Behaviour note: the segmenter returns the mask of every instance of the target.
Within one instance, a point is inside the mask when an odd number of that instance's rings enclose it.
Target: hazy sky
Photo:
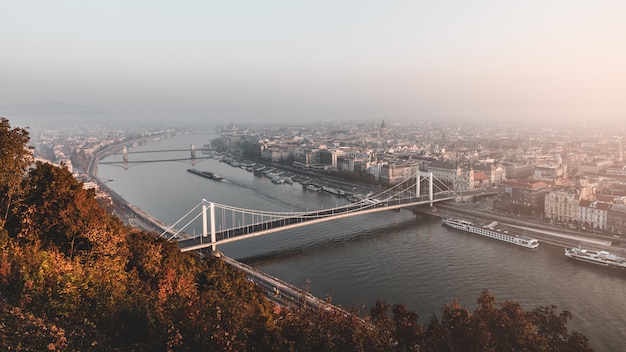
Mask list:
[[[626,121],[626,1],[548,1],[319,1],[226,1],[0,0],[0,105],[54,101],[88,105],[126,116],[165,118],[204,118],[208,120],[271,121],[358,119],[392,120],[447,118],[465,119],[600,120]]]

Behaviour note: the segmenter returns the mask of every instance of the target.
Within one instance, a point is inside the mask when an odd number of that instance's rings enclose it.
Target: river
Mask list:
[[[371,307],[378,298],[391,304],[403,303],[420,315],[422,322],[426,322],[432,313],[439,314],[442,307],[457,298],[461,304],[473,309],[481,291],[486,288],[500,301],[513,300],[519,302],[526,311],[539,306],[556,305],[558,311],[569,310],[574,316],[568,327],[586,335],[597,351],[622,351],[626,338],[626,276],[567,260],[563,253],[563,248],[545,245],[532,250],[459,232],[442,226],[438,218],[403,210],[377,213],[313,225],[224,245],[217,248],[226,254],[323,298],[330,295],[333,303],[345,307]],[[277,211],[299,211],[334,207],[346,203],[345,199],[326,193],[316,193],[305,190],[300,184],[272,184],[269,179],[255,176],[250,172],[211,159],[197,160],[194,167],[190,161],[131,163],[126,170],[122,165],[122,155],[105,157],[104,162],[119,161],[119,164],[99,164],[99,178],[110,181],[108,185],[127,200],[168,224],[176,222],[203,199],[242,208]],[[129,150],[129,161],[184,158],[190,152],[171,152],[131,154],[140,150],[165,150],[187,148],[193,143],[199,148],[210,139],[205,135],[179,135]],[[225,179],[220,182],[203,178],[185,171],[190,167],[216,172]],[[200,224],[194,224],[185,231],[200,233]]]

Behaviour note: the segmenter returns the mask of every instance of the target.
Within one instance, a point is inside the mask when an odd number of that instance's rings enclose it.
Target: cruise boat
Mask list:
[[[472,233],[506,242],[528,248],[537,248],[539,244],[538,240],[530,237],[512,234],[508,230],[497,229],[498,222],[494,221],[484,226],[478,226],[469,221],[455,218],[445,218],[441,220],[443,224],[456,229]]]
[[[569,258],[588,263],[597,265],[608,268],[615,269],[626,270],[626,258],[618,256],[607,251],[598,251],[589,249],[585,249],[578,247],[572,248],[565,248],[565,255]]]

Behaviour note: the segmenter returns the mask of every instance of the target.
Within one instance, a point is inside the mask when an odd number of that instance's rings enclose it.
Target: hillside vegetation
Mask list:
[[[529,351],[591,351],[584,336],[566,329],[571,316],[568,312],[556,312],[553,306],[525,311],[515,302],[498,303],[488,291],[482,293],[473,312],[455,302],[442,308],[441,313],[422,325],[417,314],[401,304],[391,305],[378,300],[368,314],[360,312],[361,318],[334,310],[284,309],[276,315],[273,305],[263,297],[263,291],[218,258],[179,251],[176,244],[167,242],[151,234],[124,225],[117,217],[107,214],[96,202],[93,191],[87,190],[65,169],[42,163],[33,166],[28,131],[21,128],[11,128],[8,119],[1,118],[0,126],[0,349],[10,351]]]

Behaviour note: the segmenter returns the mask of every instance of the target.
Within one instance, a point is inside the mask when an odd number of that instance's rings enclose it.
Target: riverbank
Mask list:
[[[542,224],[535,219],[521,218],[514,218],[489,210],[484,206],[477,210],[474,203],[471,210],[467,204],[458,204],[454,203],[446,204],[439,203],[432,207],[426,206],[416,207],[412,210],[442,218],[449,217],[459,217],[462,215],[467,219],[471,221],[483,220],[496,221],[519,229],[524,235],[536,238],[542,243],[560,247],[575,247],[581,245],[590,245],[597,249],[610,250],[615,248],[609,240],[594,238],[590,238],[578,232],[568,231],[557,229],[553,227]]]
[[[347,180],[331,175],[325,172],[321,172],[299,168],[288,165],[257,159],[249,159],[239,156],[229,155],[228,157],[240,163],[248,164],[252,163],[258,166],[262,166],[268,169],[272,169],[296,175],[303,180],[308,180],[304,184],[308,182],[318,184],[320,187],[325,186],[343,190],[347,195],[352,194],[365,194],[369,193],[376,194],[385,191],[386,187],[379,185]]]

